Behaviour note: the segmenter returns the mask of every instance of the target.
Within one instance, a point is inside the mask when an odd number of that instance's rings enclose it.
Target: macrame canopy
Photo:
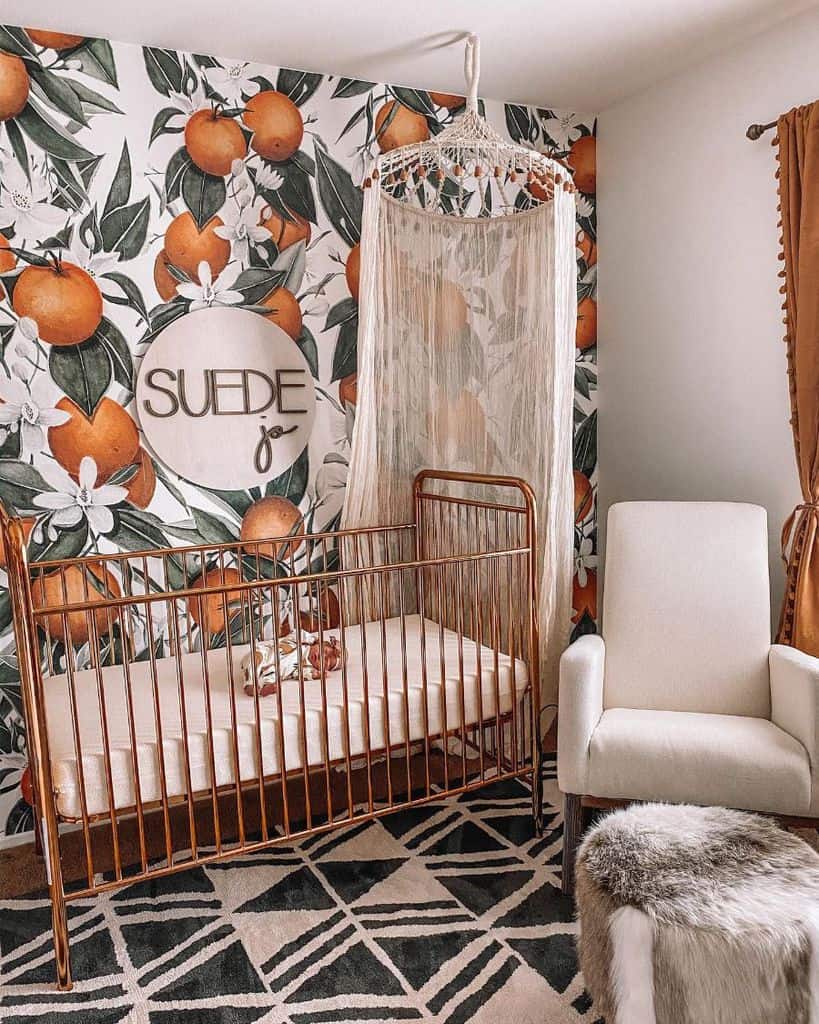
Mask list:
[[[412,478],[421,467],[521,477],[530,483],[538,500],[541,659],[544,669],[542,690],[548,702],[555,697],[557,660],[567,638],[570,618],[573,536],[572,419],[576,316],[575,204],[570,174],[562,165],[533,149],[504,140],[478,111],[479,43],[472,35],[466,45],[466,111],[431,139],[380,154],[364,182],[359,301],[358,396],[343,520],[345,528],[400,523],[413,518]],[[474,533],[457,539],[461,550],[474,551],[487,541]],[[459,496],[486,498],[463,484]],[[381,128],[400,111],[395,100]],[[501,502],[510,494],[489,496]]]
[[[453,216],[487,216],[523,212],[553,199],[555,187],[570,192],[576,191],[569,171],[556,161],[528,147],[513,144],[503,139],[479,112],[480,39],[472,33],[466,41],[464,70],[467,89],[465,112],[431,140],[396,148],[379,156],[363,183],[365,189],[378,184],[385,194],[428,211]],[[381,127],[383,133],[398,110],[397,103]]]

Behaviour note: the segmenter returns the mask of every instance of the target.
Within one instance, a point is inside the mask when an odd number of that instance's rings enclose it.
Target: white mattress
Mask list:
[[[342,671],[337,669],[326,677],[328,711],[325,731],[320,680],[304,680],[305,724],[303,731],[298,679],[285,681],[282,688],[284,758],[280,751],[277,696],[260,697],[262,763],[264,776],[278,774],[283,760],[287,771],[303,768],[303,738],[309,767],[345,757],[347,740],[344,716]],[[408,716],[410,742],[424,739],[424,719],[421,658],[421,617],[406,616],[407,678],[407,715],[402,680],[401,627],[399,618],[386,621],[386,666],[382,657],[381,628],[377,621],[365,626],[368,677],[370,749],[385,748],[388,718],[390,744],[405,742],[405,720]],[[53,777],[59,814],[67,818],[81,818],[82,810],[67,677],[62,675],[44,679]],[[427,671],[428,734],[440,733],[443,720],[442,693],[445,697],[447,729],[461,727],[459,646],[457,634],[424,619]],[[99,674],[94,669],[74,673],[88,814],[107,813],[109,808],[98,692]],[[124,669],[120,665],[102,669],[112,770],[114,804],[118,809],[135,805],[135,795]],[[162,799],[151,667],[149,661],[130,664],[141,799],[145,803]],[[156,660],[167,796],[187,793],[176,659],[165,658]],[[207,717],[201,653],[190,653],[180,659],[185,695],[191,783],[194,792],[210,788]],[[219,648],[208,653],[216,784],[221,786],[235,782],[228,651]],[[467,726],[496,715],[495,652],[463,637],[464,720]],[[259,778],[254,699],[244,693],[239,665],[248,646],[232,647],[237,724],[239,773],[242,781]],[[346,632],[350,757],[362,756],[366,751],[361,632],[357,625]],[[501,653],[498,659],[499,712],[504,714],[512,708],[514,691],[520,699],[529,679],[525,663]],[[440,635],[443,633],[444,669],[441,673]],[[385,666],[388,699],[383,698]]]

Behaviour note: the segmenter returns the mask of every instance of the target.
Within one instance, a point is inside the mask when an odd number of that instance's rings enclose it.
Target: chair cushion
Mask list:
[[[618,708],[605,710],[591,738],[588,795],[613,798],[713,805],[790,814],[807,814],[811,800],[811,771],[806,749],[796,740],[768,720],[750,717]]]
[[[724,502],[657,502],[625,502],[611,506],[608,516],[603,622],[606,651],[604,706],[745,715],[770,718],[768,655],[770,644],[770,609],[766,510],[755,505]]]

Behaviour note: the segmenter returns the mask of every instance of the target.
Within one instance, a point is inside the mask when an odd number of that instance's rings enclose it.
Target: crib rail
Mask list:
[[[535,821],[541,816],[535,505],[527,484],[512,478],[424,471],[415,478],[413,523],[257,540],[102,553],[71,560],[29,564],[22,522],[4,513],[0,518],[7,560],[28,737],[37,833],[47,857],[59,985],[70,986],[65,902],[276,843],[289,841],[514,776],[531,778]],[[81,830],[85,876],[71,888],[63,877],[60,847],[70,829]],[[291,665],[287,643],[299,654]],[[268,667],[279,679],[269,686]]]

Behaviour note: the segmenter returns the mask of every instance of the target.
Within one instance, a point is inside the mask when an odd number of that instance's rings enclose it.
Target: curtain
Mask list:
[[[556,700],[558,659],[567,642],[571,610],[572,540],[572,407],[576,300],[573,196],[556,188],[554,201],[513,215],[477,218],[449,216],[424,211],[386,196],[375,187],[366,192],[362,247],[362,283],[358,403],[343,524],[353,526],[405,522],[413,518],[412,478],[420,467],[520,476],[530,483],[538,499],[541,649],[544,704]]]
[[[791,416],[797,465],[803,499],[783,526],[782,548],[787,568],[786,590],[779,624],[778,641],[819,656],[819,285],[819,102],[793,110],[778,119],[779,192],[782,236],[783,285]]]

